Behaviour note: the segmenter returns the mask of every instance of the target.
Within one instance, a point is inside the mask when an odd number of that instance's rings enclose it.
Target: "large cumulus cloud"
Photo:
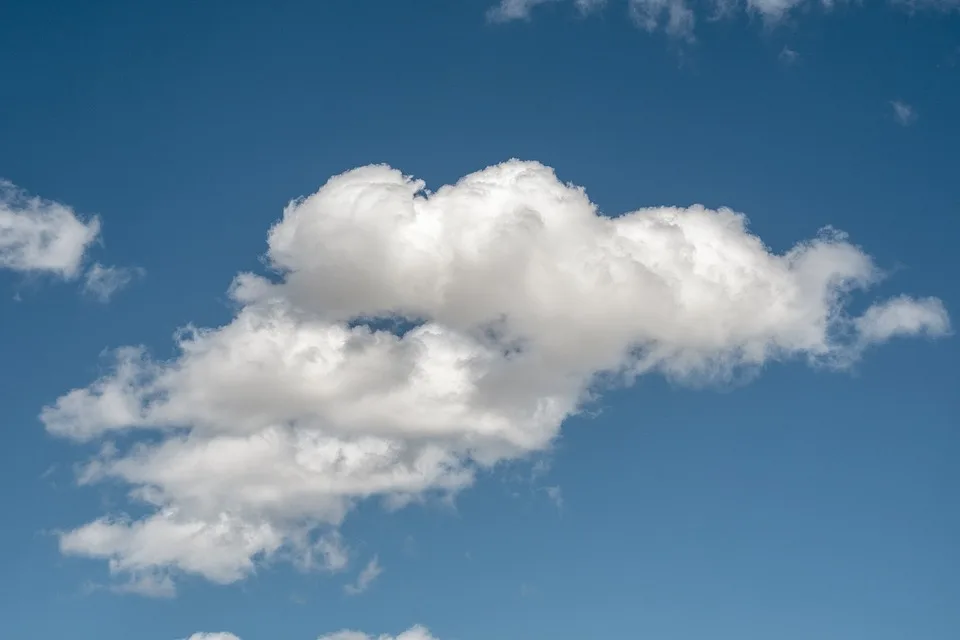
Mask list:
[[[143,433],[141,444],[127,448],[109,447],[85,468],[81,481],[118,480],[131,486],[131,497],[149,508],[145,517],[106,516],[62,535],[62,551],[106,559],[115,573],[143,577],[193,573],[221,583],[242,579],[262,559],[281,555],[341,568],[345,561],[335,530],[356,501],[377,496],[397,506],[436,493],[454,493],[471,484],[478,470],[549,448],[565,420],[597,392],[598,375],[627,384],[635,376],[657,371],[679,382],[721,379],[775,360],[797,359],[838,368],[854,362],[868,346],[899,336],[944,335],[950,323],[940,300],[902,297],[878,302],[854,318],[846,311],[846,293],[875,284],[880,274],[867,254],[830,229],[782,254],[773,254],[734,211],[699,208],[645,208],[614,218],[601,216],[582,189],[560,182],[551,169],[534,162],[511,161],[474,173],[431,194],[423,183],[387,166],[366,166],[332,178],[314,195],[292,202],[269,233],[267,255],[276,277],[240,273],[229,290],[239,309],[233,321],[219,328],[186,327],[177,334],[178,355],[169,361],[155,361],[140,347],[120,348],[113,371],[86,387],[70,391],[41,412],[49,432],[80,441]]]

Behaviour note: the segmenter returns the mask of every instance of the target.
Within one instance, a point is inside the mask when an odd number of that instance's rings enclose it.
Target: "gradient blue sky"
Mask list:
[[[47,434],[37,415],[66,391],[89,384],[104,369],[103,350],[139,343],[167,358],[178,326],[221,326],[234,316],[226,291],[237,271],[261,271],[267,232],[290,199],[313,193],[331,176],[368,163],[388,163],[436,188],[511,157],[543,162],[611,214],[658,205],[730,207],[749,216],[752,231],[779,253],[830,225],[844,231],[891,275],[858,304],[900,293],[939,297],[954,319],[960,306],[960,159],[960,14],[950,2],[922,3],[913,11],[879,2],[801,6],[774,25],[742,10],[717,21],[699,4],[693,41],[638,27],[621,1],[583,18],[569,2],[545,3],[521,21],[489,21],[490,0],[79,3],[7,0],[0,10],[0,175],[26,191],[100,217],[104,233],[86,260],[144,270],[105,305],[57,278],[0,270],[3,525],[0,529],[0,636],[12,639],[176,640],[201,631],[230,631],[244,640],[309,639],[342,629],[394,635],[422,623],[440,640],[635,638],[658,640],[948,640],[960,634],[960,487],[957,340],[901,339],[872,349],[847,372],[822,371],[796,361],[770,363],[749,385],[695,390],[651,374],[602,398],[600,416],[568,418],[544,471],[531,460],[483,474],[449,506],[432,503],[387,513],[376,501],[362,502],[340,528],[351,558],[344,572],[300,571],[283,561],[262,562],[255,574],[227,586],[184,575],[173,599],[114,593],[105,561],[61,555],[56,535],[106,514],[134,509],[122,483],[77,487],[74,467],[95,453],[100,441],[79,445]],[[343,590],[375,556],[384,572],[356,597]],[[912,118],[898,118],[894,102],[910,107]]]

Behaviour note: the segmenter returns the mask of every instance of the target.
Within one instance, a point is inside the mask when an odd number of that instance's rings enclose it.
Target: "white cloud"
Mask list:
[[[898,123],[904,126],[908,126],[913,123],[918,118],[915,109],[910,105],[901,101],[891,101],[890,103],[894,116]]]
[[[29,197],[9,182],[0,180],[0,267],[21,272],[48,273],[67,279],[78,277],[87,250],[96,239],[100,230],[99,218],[93,217],[86,221],[81,220],[70,207],[56,202],[46,201],[36,197]]]
[[[345,630],[321,636],[317,640],[438,640],[425,627],[417,625],[395,636],[383,634],[378,636],[367,634],[359,631]]]
[[[83,291],[103,302],[107,302],[116,292],[125,287],[136,277],[142,275],[143,271],[141,269],[106,266],[95,263],[84,273]]]
[[[222,632],[216,632],[212,633],[195,633],[185,640],[240,640],[240,638],[232,633]]]
[[[697,14],[706,12],[706,18],[730,17],[739,13],[757,16],[767,25],[777,24],[793,13],[813,8],[830,11],[835,4],[835,0],[711,0],[705,3],[689,2],[685,0],[625,0],[628,14],[638,26],[648,31],[662,30],[670,35],[692,40]],[[548,3],[552,4],[561,0],[501,0],[488,10],[488,18],[495,21],[529,20],[537,7]],[[960,9],[960,0],[889,0],[891,5],[912,12],[926,10],[949,12]],[[587,15],[607,4],[606,0],[572,0],[572,4],[581,15]]]
[[[552,170],[534,162],[510,161],[473,174],[429,194],[422,183],[386,166],[363,167],[332,178],[314,195],[290,203],[268,237],[268,260],[280,275],[275,282],[246,272],[237,276],[230,291],[239,308],[235,319],[221,328],[186,328],[177,335],[178,355],[170,361],[153,361],[141,347],[117,350],[115,369],[86,388],[75,389],[42,410],[41,419],[51,433],[83,441],[125,432],[145,435],[132,449],[107,448],[86,467],[80,482],[119,481],[131,486],[131,497],[149,509],[146,517],[103,517],[61,536],[63,552],[106,559],[116,573],[191,573],[222,583],[239,580],[270,558],[324,557],[322,546],[357,501],[379,497],[395,507],[430,495],[455,493],[472,484],[476,471],[548,450],[566,419],[602,390],[601,383],[629,383],[637,374],[660,373],[678,382],[724,381],[738,371],[789,358],[836,367],[855,362],[862,350],[897,334],[936,333],[948,320],[934,299],[882,301],[857,319],[846,311],[846,293],[873,285],[881,276],[869,256],[831,229],[778,255],[748,231],[745,216],[726,209],[656,207],[611,218],[600,216],[582,189],[559,182]],[[383,330],[387,316],[408,318],[410,331]]]
[[[374,556],[362,570],[354,584],[346,585],[345,592],[350,595],[357,595],[365,592],[382,573],[383,570],[379,563],[378,557]]]

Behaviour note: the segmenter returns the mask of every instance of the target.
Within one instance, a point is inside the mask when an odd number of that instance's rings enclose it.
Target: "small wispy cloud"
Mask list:
[[[552,486],[544,488],[548,497],[556,506],[559,509],[563,507],[563,497],[561,489],[559,486]]]
[[[155,598],[173,598],[176,594],[176,588],[171,578],[166,575],[160,575],[146,574],[148,575],[138,576],[124,583],[112,586],[111,589],[114,593],[131,594]]]
[[[800,55],[797,51],[785,45],[778,56],[778,58],[782,64],[791,65],[799,61]]]
[[[438,640],[430,632],[427,628],[421,625],[415,625],[409,629],[396,635],[382,634],[368,634],[357,630],[345,629],[329,634],[322,635],[316,640]]]
[[[102,302],[108,302],[114,294],[127,286],[136,278],[144,275],[144,270],[139,268],[131,268],[108,266],[104,266],[99,263],[95,263],[85,273],[82,288],[83,292]]]
[[[529,21],[541,5],[565,5],[583,16],[595,13],[606,5],[626,7],[628,14],[637,26],[647,31],[663,31],[671,36],[693,42],[695,26],[702,21],[711,22],[719,18],[731,18],[739,14],[759,17],[766,27],[781,24],[802,13],[812,13],[808,10],[814,5],[819,4],[828,9],[833,5],[833,0],[823,0],[819,2],[808,0],[708,0],[704,2],[692,0],[625,0],[609,3],[603,0],[497,0],[495,4],[487,10],[487,18],[490,22]],[[891,6],[911,14],[921,12],[949,14],[960,10],[960,0],[887,0]]]
[[[490,8],[487,13],[487,19],[493,22],[507,22],[515,20],[525,20],[530,18],[531,12],[536,6],[543,4],[558,1],[556,0],[501,0],[501,2],[495,6]]]
[[[960,0],[890,0],[890,4],[894,6],[900,7],[912,14],[924,10],[930,10],[948,13],[960,10]]]
[[[404,554],[409,557],[416,557],[418,554],[418,548],[415,539],[411,535],[407,535],[404,540],[402,549]]]
[[[358,575],[357,579],[353,584],[349,584],[344,587],[345,592],[349,595],[357,595],[366,591],[376,580],[383,573],[383,568],[380,566],[378,556],[374,556]]]
[[[900,125],[904,126],[908,126],[914,123],[918,117],[914,107],[904,102],[898,100],[890,101],[890,104],[895,118]]]
[[[606,4],[606,0],[575,0],[575,7],[584,15],[586,15],[601,8]]]
[[[150,598],[169,599],[176,596],[176,586],[168,575],[150,572],[131,576],[126,581],[110,584],[106,584],[91,582],[86,583],[83,587],[83,591],[88,594],[100,591],[108,591],[116,594],[127,595],[136,595]]]
[[[318,568],[334,573],[344,570],[349,563],[349,553],[338,531],[320,538],[310,547],[306,551],[300,559],[301,567],[308,570]]]
[[[501,0],[487,11],[487,19],[492,22],[507,22],[517,20],[529,20],[532,12],[539,5],[554,4],[563,0]],[[606,4],[606,0],[574,0],[574,5],[579,13],[584,16],[588,15],[601,8]]]

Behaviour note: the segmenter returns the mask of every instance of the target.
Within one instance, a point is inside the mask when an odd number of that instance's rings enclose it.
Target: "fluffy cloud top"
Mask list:
[[[559,182],[552,170],[534,162],[510,161],[472,174],[431,194],[420,182],[386,166],[366,166],[332,178],[314,195],[290,203],[268,237],[268,259],[279,275],[275,280],[242,272],[230,288],[239,310],[231,322],[219,328],[187,327],[177,334],[178,355],[168,361],[155,361],[142,348],[121,348],[112,372],[88,386],[68,392],[41,413],[49,432],[77,440],[141,432],[141,443],[121,451],[111,446],[88,465],[80,481],[116,480],[131,486],[131,497],[149,507],[145,518],[104,517],[61,536],[63,552],[106,559],[116,574],[164,576],[186,571],[219,582],[238,581],[271,555],[327,558],[345,565],[333,529],[356,501],[377,496],[395,506],[436,493],[454,493],[471,484],[477,470],[549,448],[564,420],[598,392],[598,377],[627,384],[635,376],[657,371],[679,382],[722,380],[741,369],[792,358],[829,366],[849,365],[867,347],[897,336],[947,334],[950,322],[940,300],[903,297],[878,303],[856,318],[845,310],[846,293],[871,286],[880,276],[870,257],[830,229],[782,254],[774,254],[747,229],[745,216],[726,209],[645,208],[614,218],[601,216],[582,189]]]
[[[66,279],[75,278],[80,272],[87,249],[96,239],[100,230],[99,218],[94,217],[86,221],[81,220],[70,207],[62,204],[26,196],[10,183],[0,180],[0,267],[22,272],[47,272]]]
[[[237,636],[231,633],[223,632],[216,632],[212,633],[196,633],[190,636],[187,640],[241,640]]]

